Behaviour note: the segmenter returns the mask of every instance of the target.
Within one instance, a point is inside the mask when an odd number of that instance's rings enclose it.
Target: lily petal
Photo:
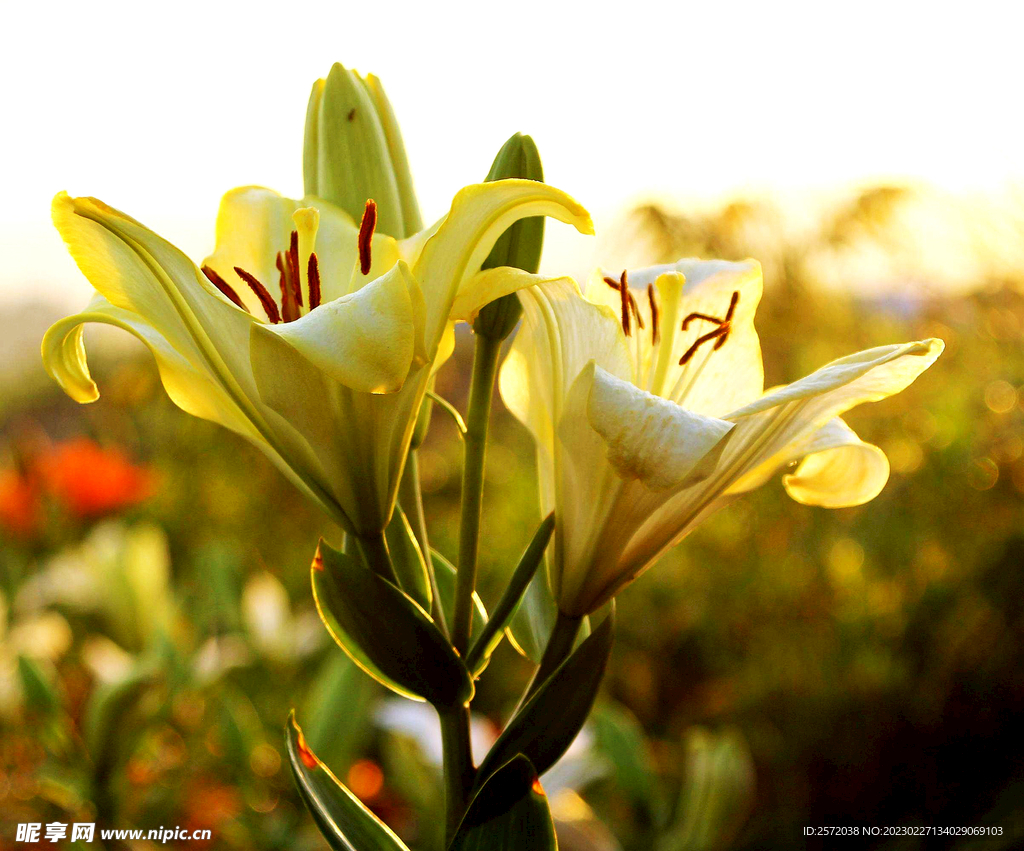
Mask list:
[[[663,491],[682,486],[704,478],[710,473],[724,445],[723,440],[734,427],[732,423],[694,413],[642,390],[629,382],[615,377],[591,362],[577,381],[590,383],[586,413],[589,423],[608,444],[608,459],[620,477],[637,479],[652,490]]]
[[[650,517],[622,557],[624,561],[647,565],[663,551],[682,539],[702,520],[732,497],[758,486],[804,452],[813,451],[813,435],[835,418],[859,404],[878,400],[902,391],[933,363],[943,349],[943,341],[935,339],[871,349],[834,361],[803,379],[765,394],[761,399],[723,418],[736,424],[714,474],[692,488],[681,491]],[[878,484],[877,460],[861,493]]]
[[[790,496],[799,503],[834,508],[861,505],[875,498],[885,486],[889,476],[890,467],[887,457],[880,448],[862,441],[842,419],[837,417],[813,435],[797,452],[804,457],[794,472],[783,477],[783,484]]]
[[[186,356],[171,346],[164,337],[135,313],[114,306],[98,293],[83,312],[58,320],[45,334],[42,343],[42,358],[47,372],[71,398],[80,403],[89,403],[99,398],[99,391],[91,376],[87,361],[83,332],[85,323],[108,324],[129,332],[146,345],[156,360],[163,385],[172,401],[183,410],[192,415],[217,422],[251,439],[258,439],[258,434],[234,401],[212,377],[203,364],[190,361]]]
[[[575,282],[568,278],[553,278],[527,272],[518,268],[501,266],[481,271],[469,279],[461,288],[451,308],[450,320],[472,322],[481,308],[499,298],[525,288],[545,284],[552,284],[560,281],[570,283],[572,287],[576,287]]]
[[[593,233],[593,224],[587,211],[568,195],[546,184],[528,180],[503,180],[465,187],[455,196],[449,213],[433,235],[423,246],[413,268],[414,275],[421,285],[427,310],[425,333],[429,354],[433,356],[457,296],[469,278],[476,274],[496,241],[518,219],[546,215],[574,226],[583,233]]]
[[[416,318],[410,293],[415,287],[409,267],[401,260],[386,273],[354,293],[324,304],[294,322],[272,325],[252,324],[252,338],[270,334],[279,336],[317,368],[342,385],[367,393],[390,393],[400,389],[409,371],[416,347]],[[265,384],[261,383],[261,397],[267,394]]]

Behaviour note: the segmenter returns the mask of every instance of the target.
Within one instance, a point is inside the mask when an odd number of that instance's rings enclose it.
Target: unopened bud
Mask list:
[[[401,239],[421,229],[421,221],[404,147],[397,121],[379,80],[371,75],[366,79],[336,63],[327,77],[314,83],[307,108],[303,154],[304,193],[335,203],[359,222],[367,200],[371,198],[378,204],[378,231]]]
[[[544,217],[534,217],[517,221],[497,241],[481,268],[486,269],[502,266],[511,266],[533,273],[538,269],[543,245]],[[515,178],[543,181],[543,172],[539,152],[531,137],[517,133],[507,140],[498,153],[487,176],[487,181]],[[510,334],[521,316],[522,308],[516,294],[508,294],[482,307],[473,325],[475,333],[493,339],[502,340]]]

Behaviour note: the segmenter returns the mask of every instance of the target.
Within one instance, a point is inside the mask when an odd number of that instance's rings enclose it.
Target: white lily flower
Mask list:
[[[861,441],[839,416],[852,407],[902,391],[939,356],[944,344],[934,340],[879,347],[839,359],[795,383],[764,392],[761,353],[752,318],[763,289],[759,264],[683,260],[676,264],[593,279],[585,299],[574,282],[565,279],[520,292],[525,320],[500,374],[501,395],[510,409],[532,431],[537,446],[543,514],[554,510],[557,530],[549,583],[562,613],[577,618],[600,607],[711,513],[795,461],[801,463],[782,481],[793,499],[806,504],[836,507],[860,504],[877,496],[888,478],[889,464],[882,450]]]
[[[185,411],[224,425],[255,443],[301,489],[349,531],[362,536],[379,535],[390,518],[411,434],[431,372],[451,351],[453,321],[471,317],[485,303],[542,279],[514,269],[478,270],[497,238],[519,218],[547,214],[591,233],[588,213],[564,193],[539,182],[510,180],[466,187],[455,196],[449,214],[433,227],[400,241],[374,231],[376,208],[371,200],[359,226],[347,213],[316,197],[297,202],[256,186],[233,190],[224,197],[218,218],[216,250],[200,269],[181,251],[134,220],[93,198],[55,197],[52,217],[71,254],[98,292],[85,312],[60,320],[45,335],[42,350],[47,370],[76,402],[94,402],[99,393],[88,371],[82,334],[84,322],[107,323],[131,332],[153,352],[168,396]]]

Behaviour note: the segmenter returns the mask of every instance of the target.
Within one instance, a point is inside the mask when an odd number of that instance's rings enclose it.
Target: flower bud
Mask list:
[[[375,200],[378,211],[378,230],[400,239],[418,231],[422,224],[403,142],[397,121],[380,81],[372,75],[365,77],[336,63],[327,77],[314,82],[307,109],[303,154],[304,193],[324,198],[342,208],[358,222],[369,198]]]
[[[486,269],[502,266],[511,266],[533,273],[537,272],[543,245],[544,221],[542,217],[519,220],[499,238],[482,267]],[[498,153],[487,176],[486,181],[519,178],[543,181],[543,172],[538,150],[531,137],[517,133],[506,141]],[[510,335],[523,310],[516,294],[509,294],[487,305],[481,310],[473,324],[475,333],[491,338],[501,340]]]

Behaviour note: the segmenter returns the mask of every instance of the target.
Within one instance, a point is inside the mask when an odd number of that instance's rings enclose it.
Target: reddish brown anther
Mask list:
[[[321,284],[318,263],[318,259],[316,253],[311,253],[308,262],[307,272],[308,276],[309,298],[309,307],[311,311],[321,304]]]
[[[251,274],[238,266],[234,266],[234,270],[239,276],[250,288],[259,300],[269,320],[273,324],[278,324],[281,320],[281,316],[277,305],[267,289],[262,283]]]
[[[361,272],[364,276],[369,274],[371,266],[371,243],[377,220],[377,209],[375,201],[367,199],[358,235],[358,246]]]
[[[683,320],[682,327],[683,331],[687,330],[689,323],[694,320],[701,320],[718,324],[717,328],[699,337],[684,354],[679,362],[680,366],[686,364],[702,344],[711,340],[717,340],[714,347],[716,351],[722,347],[726,341],[731,330],[731,324],[739,298],[739,291],[733,291],[727,312],[724,319],[706,314],[694,312],[690,314]]]
[[[276,259],[276,267],[279,272],[279,285],[281,292],[281,314],[284,322],[290,322],[300,317],[299,309],[294,296],[294,289],[290,281],[290,264],[282,252],[278,252]]]
[[[711,340],[718,338],[725,339],[730,329],[728,324],[723,324],[717,328],[698,338],[683,355],[680,359],[679,365],[685,365],[693,356],[702,344]],[[716,350],[720,343],[715,346]]]
[[[619,283],[618,290],[620,294],[621,314],[621,321],[624,332],[626,336],[631,336],[630,319],[630,297],[627,279],[627,272],[623,270]]]
[[[226,297],[237,306],[242,309],[248,311],[235,290],[215,271],[208,266],[204,265],[201,270],[214,286]]]
[[[296,303],[300,308],[303,304],[303,301],[299,268],[298,237],[298,231],[292,230],[290,237],[290,243],[287,258],[290,283]]]
[[[652,326],[652,344],[657,344],[660,338],[659,319],[659,310],[657,302],[655,289],[653,284],[648,284],[647,293],[651,312]]]
[[[725,324],[731,328],[731,323],[739,298],[739,291],[734,291],[731,297],[730,304],[725,317]],[[715,350],[719,349],[723,346],[727,339],[728,333],[724,334],[715,344]]]

